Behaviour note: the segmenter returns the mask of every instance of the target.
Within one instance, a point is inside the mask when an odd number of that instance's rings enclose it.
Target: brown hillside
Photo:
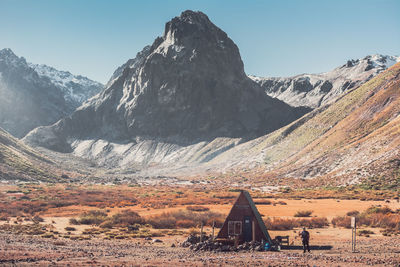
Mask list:
[[[57,177],[60,175],[55,175],[53,171],[56,167],[53,162],[46,158],[27,146],[17,139],[13,137],[4,130],[0,128],[0,180],[38,181],[55,182],[61,180]]]
[[[400,183],[400,158],[399,154],[400,142],[400,64],[396,64],[391,68],[357,89],[348,94],[328,109],[331,116],[341,116],[340,109],[345,103],[357,100],[358,105],[346,107],[353,110],[348,115],[329,130],[289,158],[280,166],[279,171],[286,176],[308,178],[327,178],[328,183],[337,184],[355,183],[361,181],[366,181],[372,188],[381,186],[392,188]],[[322,113],[317,116],[327,115]]]

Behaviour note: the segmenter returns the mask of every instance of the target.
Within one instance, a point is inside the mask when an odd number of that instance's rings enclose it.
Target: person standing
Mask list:
[[[310,235],[308,231],[307,232],[305,227],[303,227],[303,231],[301,233],[300,231],[301,240],[302,238],[303,249],[303,253],[307,252],[306,251],[307,248],[308,252],[310,252],[309,241]]]

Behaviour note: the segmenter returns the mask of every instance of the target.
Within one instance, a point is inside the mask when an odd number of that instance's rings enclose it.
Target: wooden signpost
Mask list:
[[[352,251],[353,253],[356,252],[356,217],[351,217],[351,221],[352,235]]]

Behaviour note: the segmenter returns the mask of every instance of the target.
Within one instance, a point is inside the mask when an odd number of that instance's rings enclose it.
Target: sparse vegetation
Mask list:
[[[301,211],[297,211],[294,215],[294,217],[310,217],[313,212],[314,211],[306,210],[299,210]]]
[[[370,230],[359,230],[357,233],[357,235],[362,236],[368,237],[372,234],[376,234],[372,231]]]
[[[217,227],[222,225],[223,221],[224,223],[225,216],[219,213],[209,211],[203,212],[195,212],[184,210],[177,210],[179,211],[163,213],[159,215],[151,216],[146,219],[146,222],[151,225],[155,228],[162,229],[171,229],[179,227],[185,228],[196,227],[202,223],[205,225],[212,226],[213,220]]]
[[[200,206],[196,205],[198,206],[187,206],[186,209],[192,211],[202,212],[205,211],[209,211],[209,208],[208,207]]]
[[[107,213],[101,210],[92,210],[87,212],[86,212],[81,215],[78,221],[79,224],[92,225],[99,225],[104,222],[107,218]]]
[[[400,214],[394,211],[387,207],[382,207],[372,206],[368,208],[368,209],[361,213],[353,215],[351,216],[355,216],[357,220],[357,224],[372,227],[379,227],[389,229],[400,230]],[[351,227],[350,222],[350,216],[339,216],[332,219],[332,224],[335,226],[349,228]]]
[[[329,222],[326,217],[319,218],[321,217],[313,217],[315,218],[306,219],[302,219],[280,218],[276,218],[272,219],[268,218],[265,221],[265,222],[267,229],[274,230],[291,230],[295,228],[301,227],[314,228],[321,228],[329,226]]]

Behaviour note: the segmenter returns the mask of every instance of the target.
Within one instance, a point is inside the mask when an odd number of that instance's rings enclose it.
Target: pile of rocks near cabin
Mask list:
[[[245,251],[262,251],[264,250],[263,246],[261,242],[246,242],[236,247],[232,245],[225,244],[218,242],[214,241],[210,236],[203,236],[202,240],[205,240],[200,243],[200,237],[195,235],[191,235],[180,245],[183,247],[187,247],[194,251],[212,251],[216,252]]]

